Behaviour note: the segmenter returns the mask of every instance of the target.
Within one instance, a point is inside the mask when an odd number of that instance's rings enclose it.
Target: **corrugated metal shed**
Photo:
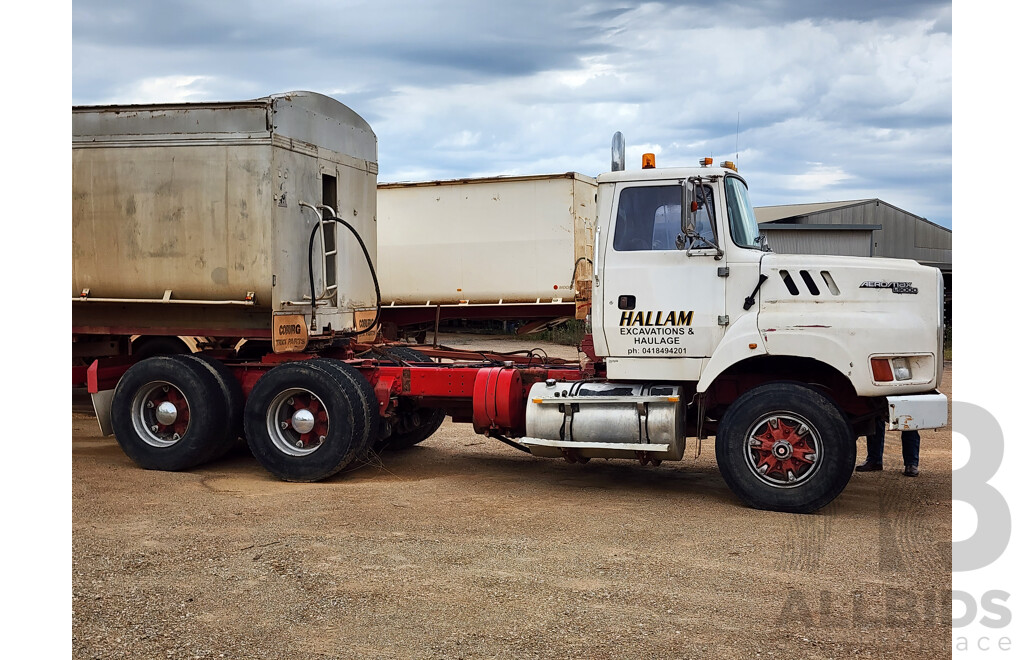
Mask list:
[[[834,225],[786,223],[774,223],[767,225],[761,225],[761,229],[768,237],[768,244],[774,252],[786,254],[831,254],[868,257],[873,256],[873,234],[875,230],[881,229],[881,225]]]
[[[863,199],[848,201],[763,207],[755,208],[756,216],[772,247],[776,252],[865,256],[865,240],[869,246],[868,256],[907,258],[936,267],[948,274],[952,269],[952,231],[878,199]]]

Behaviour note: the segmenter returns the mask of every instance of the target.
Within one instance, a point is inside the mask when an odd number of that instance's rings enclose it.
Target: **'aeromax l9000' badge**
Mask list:
[[[860,288],[890,289],[893,293],[900,294],[918,294],[918,289],[913,287],[911,282],[870,281],[865,281],[860,286]]]

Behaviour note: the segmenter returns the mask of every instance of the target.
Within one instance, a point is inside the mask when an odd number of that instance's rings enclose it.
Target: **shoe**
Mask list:
[[[859,472],[879,471],[883,469],[883,464],[879,462],[866,461],[856,466],[855,470]]]
[[[918,466],[914,465],[908,465],[904,467],[903,475],[910,477],[917,477],[919,474],[919,470]]]

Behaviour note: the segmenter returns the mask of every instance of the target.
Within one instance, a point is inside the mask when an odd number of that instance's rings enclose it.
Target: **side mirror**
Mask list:
[[[704,186],[702,179],[683,181],[682,205],[680,219],[680,233],[676,239],[676,246],[678,250],[685,250],[689,257],[693,249],[714,249],[716,253],[715,259],[720,259],[724,254],[718,244],[717,232],[714,224],[713,207],[707,204],[708,200],[703,200],[708,207],[705,211],[706,217],[702,222],[706,230],[710,222],[711,238],[697,230],[698,214],[702,207],[698,199],[697,186]]]
[[[682,198],[680,218],[680,233],[676,240],[677,248],[681,250],[686,248],[686,244],[690,242],[685,239],[693,235],[694,229],[694,225],[693,216],[696,210],[696,200],[692,199],[692,189],[688,182],[682,181]]]

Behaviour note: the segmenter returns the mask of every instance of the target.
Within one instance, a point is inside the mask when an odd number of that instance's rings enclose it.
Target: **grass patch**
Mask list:
[[[565,323],[545,331],[531,335],[539,340],[567,346],[578,346],[587,333],[585,320],[570,320]]]

